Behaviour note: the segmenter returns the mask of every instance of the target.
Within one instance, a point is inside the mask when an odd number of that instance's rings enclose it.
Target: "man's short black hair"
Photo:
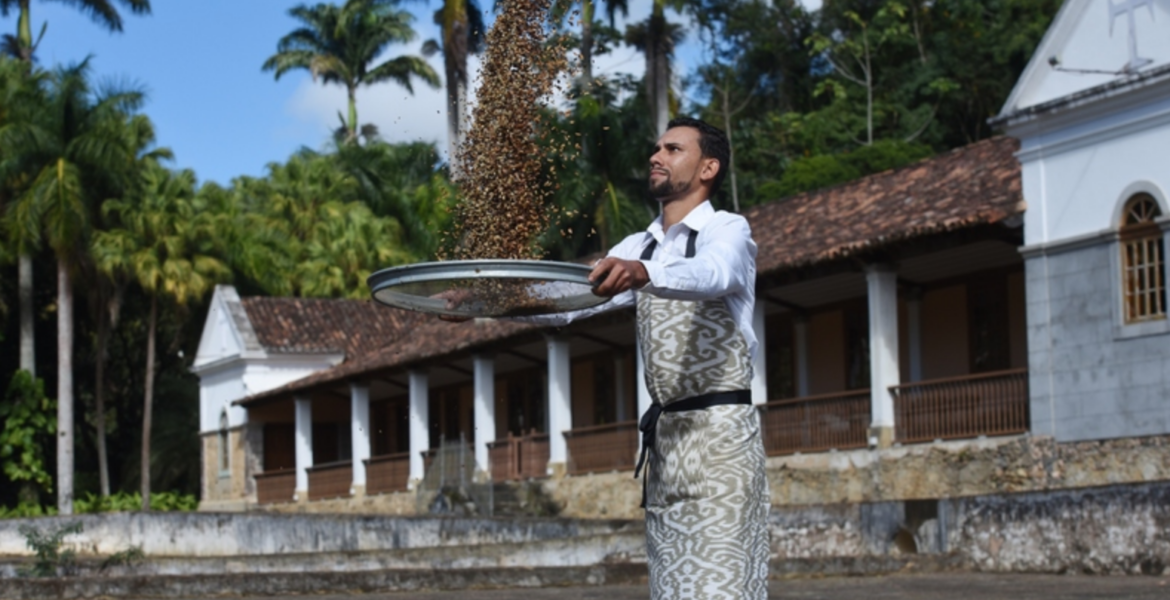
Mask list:
[[[704,158],[712,158],[719,161],[719,169],[711,184],[710,195],[713,198],[720,187],[730,167],[730,146],[727,136],[722,130],[711,125],[702,120],[684,116],[680,116],[668,121],[667,130],[677,127],[688,127],[696,129],[700,134],[699,142],[701,153]]]

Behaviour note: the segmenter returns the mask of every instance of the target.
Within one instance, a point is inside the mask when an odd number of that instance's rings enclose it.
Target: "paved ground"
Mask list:
[[[812,579],[797,579],[771,582],[769,598],[777,600],[969,600],[1047,600],[1057,598],[1061,600],[1165,600],[1170,598],[1170,576],[1152,577],[1143,576],[1115,577],[1108,576],[1008,575],[958,573]],[[648,594],[645,585],[568,588],[526,589],[379,594],[360,596],[364,600],[403,600],[407,599],[434,600],[510,600],[520,598],[524,600],[647,600]],[[355,596],[301,596],[295,600],[352,600]],[[253,597],[248,600],[294,600],[290,598],[261,599]]]

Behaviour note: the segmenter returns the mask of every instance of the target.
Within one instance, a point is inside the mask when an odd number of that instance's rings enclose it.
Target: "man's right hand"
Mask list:
[[[611,297],[632,289],[640,289],[649,283],[649,277],[645,267],[640,260],[625,260],[614,257],[608,257],[598,262],[594,267],[589,278],[594,287],[593,292],[596,296]]]
[[[469,290],[457,288],[453,288],[432,296],[432,298],[446,300],[445,310],[454,310],[471,298],[472,293]],[[443,313],[439,313],[438,318],[444,321],[456,323],[462,323],[472,320],[472,317]]]

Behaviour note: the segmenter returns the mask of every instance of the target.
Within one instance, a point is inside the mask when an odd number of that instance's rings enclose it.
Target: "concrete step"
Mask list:
[[[642,564],[646,562],[644,533],[638,530],[617,533],[511,543],[392,549],[388,550],[200,557],[196,556],[148,556],[128,566],[111,566],[103,570],[99,558],[84,558],[77,563],[78,575],[134,576],[215,575],[235,573],[350,572],[391,570],[505,568],[570,567],[623,563]],[[29,558],[0,560],[0,578],[13,578],[33,561]]]
[[[644,583],[648,577],[646,564],[619,563],[572,567],[529,567],[454,569],[414,569],[344,572],[233,573],[218,575],[136,576],[87,576],[40,579],[4,580],[2,597],[8,600],[71,600],[85,598],[182,598],[332,594],[360,594],[439,590],[523,588],[614,585]]]

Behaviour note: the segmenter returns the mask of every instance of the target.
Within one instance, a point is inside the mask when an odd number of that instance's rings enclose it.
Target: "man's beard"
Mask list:
[[[656,199],[660,199],[675,195],[685,191],[690,188],[690,182],[686,181],[675,182],[669,177],[657,184],[650,182],[649,187],[649,191],[651,196]]]

